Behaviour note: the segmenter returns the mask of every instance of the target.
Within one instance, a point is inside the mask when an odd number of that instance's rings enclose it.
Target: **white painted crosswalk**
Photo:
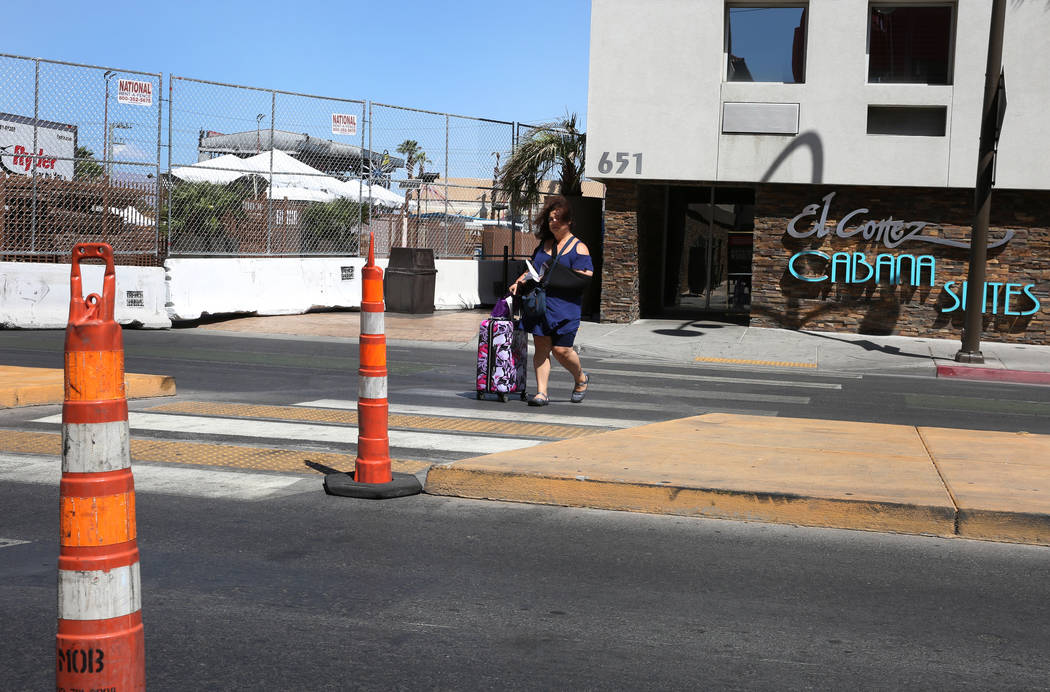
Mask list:
[[[358,428],[353,426],[319,425],[297,423],[179,415],[130,412],[129,423],[132,431],[197,433],[202,435],[247,437],[265,439],[311,441],[356,444],[358,437]],[[390,430],[389,435],[391,447],[425,450],[441,450],[479,455],[488,453],[518,449],[540,444],[537,440],[503,438],[460,434],[456,435]],[[56,415],[35,420],[41,423],[61,423],[61,415]]]
[[[193,468],[152,464],[134,464],[134,479],[136,492],[232,500],[259,500],[287,494],[320,490],[320,479],[304,479],[300,476]],[[55,456],[0,454],[0,481],[49,485],[57,488],[61,477],[61,465]]]
[[[391,458],[422,470],[427,464],[526,448],[566,438],[640,426],[657,421],[715,412],[776,416],[781,408],[796,409],[810,405],[813,399],[840,391],[843,383],[804,377],[782,380],[745,376],[724,377],[691,371],[672,375],[641,370],[596,368],[592,395],[580,406],[568,404],[566,383],[552,383],[552,407],[529,407],[514,398],[505,403],[475,400],[472,392],[434,386],[394,387],[391,392],[389,440]],[[303,475],[316,467],[352,468],[358,439],[356,399],[319,398],[272,405],[208,401],[178,400],[174,403],[133,405],[128,417],[133,439],[154,448],[140,448],[142,464],[136,463],[136,481],[140,491],[251,500],[300,491]],[[0,480],[57,484],[60,468],[53,457],[33,456],[40,448],[13,450],[0,442]],[[57,454],[61,414],[32,418],[30,435],[50,436],[49,453]],[[174,446],[158,452],[157,444]],[[653,380],[654,389],[647,390],[647,380]]]

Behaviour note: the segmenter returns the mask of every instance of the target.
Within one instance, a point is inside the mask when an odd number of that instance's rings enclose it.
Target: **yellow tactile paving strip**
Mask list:
[[[818,366],[814,363],[773,361],[742,359],[707,357],[697,357],[694,361],[699,362],[717,363],[736,364],[757,365],[786,367],[815,368]]]
[[[303,473],[324,472],[307,466],[307,461],[337,471],[346,472],[354,470],[355,460],[353,456],[338,453],[280,449],[166,440],[132,439],[130,443],[132,461],[171,463],[239,468],[245,469]],[[25,431],[0,430],[0,451],[32,454],[61,455],[61,434]],[[404,473],[415,473],[429,466],[426,462],[392,460],[392,471]]]
[[[434,416],[400,415],[391,414],[388,420],[388,428],[431,431],[436,430],[508,435],[518,437],[536,437],[554,439],[570,439],[606,432],[606,429],[578,426],[484,420]],[[357,425],[357,412],[352,410],[286,406],[187,401],[156,406],[145,410],[153,412],[189,414],[194,415],[321,422],[353,425]]]

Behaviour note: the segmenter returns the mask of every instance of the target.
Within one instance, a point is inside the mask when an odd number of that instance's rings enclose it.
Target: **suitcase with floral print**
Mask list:
[[[481,399],[486,393],[496,393],[501,401],[505,401],[508,394],[518,394],[522,400],[526,400],[527,370],[527,348],[528,338],[525,332],[515,328],[515,323],[508,319],[491,318],[482,321],[479,331],[476,390],[476,398]]]

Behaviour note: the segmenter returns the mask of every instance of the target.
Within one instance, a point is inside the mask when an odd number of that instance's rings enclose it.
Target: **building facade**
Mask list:
[[[831,0],[746,2],[718,0],[592,0],[587,175],[607,184],[602,320],[623,322],[649,316],[736,316],[757,326],[955,338],[961,333],[981,115],[991,7],[990,0],[918,1]],[[985,339],[1050,344],[1050,130],[1044,125],[1049,108],[1050,8],[1041,0],[1008,4],[1003,56],[1006,102],[998,148],[985,287]]]

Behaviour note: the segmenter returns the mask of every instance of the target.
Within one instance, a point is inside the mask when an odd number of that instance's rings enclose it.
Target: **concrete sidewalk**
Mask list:
[[[576,341],[582,354],[608,355],[636,359],[640,362],[659,360],[682,364],[785,368],[805,370],[953,377],[1050,384],[1050,346],[983,342],[981,347],[987,362],[980,366],[961,365],[952,360],[961,343],[957,340],[859,335],[757,328],[706,320],[664,320],[646,319],[628,325],[582,322]],[[488,315],[487,310],[441,311],[428,315],[386,314],[387,341],[423,342],[466,350],[475,349],[479,323]],[[265,317],[242,317],[199,325],[200,330],[223,333],[275,334],[356,339],[360,332],[358,312],[325,312],[312,314]]]
[[[1050,545],[1050,436],[801,419],[708,414],[433,466],[424,485],[427,493],[472,498],[851,529],[945,536]]]

